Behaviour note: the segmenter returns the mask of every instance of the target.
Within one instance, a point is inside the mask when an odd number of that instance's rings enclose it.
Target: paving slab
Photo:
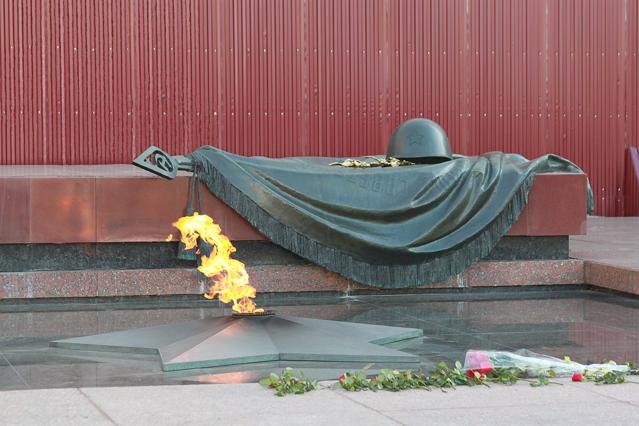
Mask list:
[[[91,388],[82,389],[94,402],[118,424],[181,424],[230,424],[237,425],[276,424],[298,424],[302,425],[319,424],[333,425],[340,424],[362,424],[379,425],[398,424],[383,415],[331,391],[323,390],[301,395],[277,397],[270,391],[257,384],[240,384],[236,385],[200,385],[137,387]]]
[[[0,391],[0,425],[66,425],[89,424],[93,425],[112,424],[114,423],[106,416],[77,389],[49,389],[45,390]]]
[[[627,379],[627,383],[619,385],[600,385],[588,384],[584,389],[595,394],[620,402],[627,402],[639,406],[639,381],[637,376],[633,376],[628,378]],[[573,386],[581,386],[581,384],[576,384]],[[637,413],[639,415],[639,407]]]
[[[535,406],[534,408],[524,406],[493,408],[482,408],[478,407],[470,408],[463,407],[444,409],[405,411],[397,411],[386,413],[395,420],[404,425],[413,426],[422,426],[427,424],[448,425],[489,425],[494,426],[505,425],[576,425],[580,426],[589,425],[606,425],[637,424],[637,415],[639,411],[639,407],[620,402],[607,402],[594,405],[564,404],[555,404],[542,407]]]
[[[566,379],[560,379],[562,386],[556,385],[534,388],[523,381],[511,387],[497,384],[490,386],[462,387],[447,392],[418,390],[398,392],[348,392],[333,386],[334,382],[323,382],[324,389],[302,395],[276,397],[272,391],[255,384],[241,384],[116,387],[12,391],[0,392],[0,406],[3,410],[1,424],[106,424],[110,422],[123,425],[220,424],[249,425],[313,425],[358,424],[375,425],[472,424],[477,425],[526,424],[636,424],[639,411],[639,387],[633,384],[600,386],[589,383],[573,383]]]
[[[490,386],[460,387],[444,391],[437,389],[427,390],[409,390],[395,393],[386,391],[370,392],[348,392],[341,390],[335,391],[344,393],[349,398],[364,406],[384,412],[412,410],[452,409],[461,407],[470,408],[482,408],[500,409],[506,406],[535,407],[541,407],[561,401],[564,403],[569,400],[571,404],[585,405],[602,401],[617,402],[604,396],[590,392],[582,387],[571,387],[564,385],[551,385],[537,388],[533,387],[527,382],[521,381],[514,385],[508,386],[495,384]],[[636,394],[639,398],[639,386]]]

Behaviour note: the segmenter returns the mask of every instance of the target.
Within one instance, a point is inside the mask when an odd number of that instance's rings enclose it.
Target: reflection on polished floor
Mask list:
[[[556,356],[567,355],[579,362],[592,362],[610,359],[620,362],[639,361],[639,299],[578,288],[556,288],[547,290],[484,291],[345,297],[335,295],[307,296],[264,296],[260,301],[278,314],[424,329],[424,337],[397,343],[390,346],[421,356],[422,368],[428,368],[437,361],[462,361],[467,349],[515,350],[522,348]],[[300,369],[308,376],[320,379],[333,379],[344,370],[360,369],[363,365],[307,362],[286,363],[265,363],[167,373],[162,372],[157,356],[82,352],[52,348],[47,345],[51,340],[230,314],[229,310],[210,302],[193,299],[129,299],[110,303],[0,304],[0,390],[14,389],[202,383],[231,383],[255,381],[272,371],[277,372],[287,366]],[[401,365],[374,365],[371,370],[386,367],[406,367]]]

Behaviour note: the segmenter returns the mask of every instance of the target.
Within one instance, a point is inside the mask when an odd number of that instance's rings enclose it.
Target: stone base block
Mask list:
[[[639,270],[589,261],[585,261],[584,268],[585,283],[599,287],[630,294],[639,295]]]
[[[209,282],[201,279],[195,269],[173,268],[169,269],[95,270],[7,272],[0,274],[0,299],[60,298],[65,297],[102,297],[201,294],[208,290]],[[583,260],[540,260],[530,261],[478,262],[462,273],[445,281],[427,285],[420,288],[453,288],[572,285],[585,283]],[[259,293],[288,292],[325,292],[382,291],[349,280],[315,265],[302,264],[298,265],[260,265],[247,267],[253,285]]]

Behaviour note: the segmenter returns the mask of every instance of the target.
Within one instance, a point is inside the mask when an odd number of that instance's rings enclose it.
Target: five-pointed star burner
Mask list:
[[[136,353],[156,353],[160,355],[163,371],[169,371],[281,360],[290,361],[344,361],[367,362],[419,362],[419,357],[379,345],[422,336],[423,332],[419,329],[405,328],[272,315],[272,316],[234,318],[229,316],[135,329],[61,340],[51,342],[51,346],[72,349]]]

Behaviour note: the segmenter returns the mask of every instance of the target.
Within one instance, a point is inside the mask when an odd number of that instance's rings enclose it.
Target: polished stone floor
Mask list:
[[[434,362],[462,360],[467,349],[489,349],[512,350],[522,348],[557,356],[567,355],[580,362],[594,362],[608,359],[639,362],[639,299],[577,288],[555,288],[541,291],[528,289],[452,292],[441,293],[343,297],[329,294],[298,296],[284,295],[260,298],[260,302],[280,314],[385,325],[420,328],[424,329],[424,338],[397,343],[391,346],[420,356],[423,368],[429,368]],[[189,298],[185,299],[131,299],[112,302],[74,302],[42,304],[0,304],[0,390],[17,389],[205,383],[232,383],[256,381],[271,371],[279,372],[286,364],[270,363],[166,373],[162,372],[157,356],[82,352],[50,348],[47,342],[57,339],[229,314],[229,310],[209,301]],[[342,371],[363,367],[356,364],[324,364],[299,362],[289,365],[303,371],[306,375],[320,379],[335,379]],[[371,370],[389,366],[376,364]]]

